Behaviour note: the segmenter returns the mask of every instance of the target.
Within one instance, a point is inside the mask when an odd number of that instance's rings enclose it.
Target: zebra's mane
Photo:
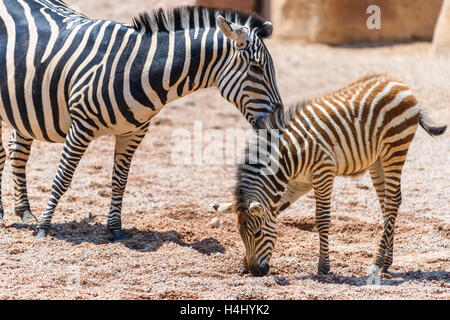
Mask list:
[[[305,99],[300,101],[290,106],[287,111],[285,117],[285,124],[284,128],[286,128],[293,120],[302,110],[304,108],[309,105],[313,103],[315,99],[311,98],[307,98]]]
[[[282,135],[286,128],[301,111],[302,109],[315,101],[314,99],[308,98],[290,106],[285,113],[282,106],[277,107],[268,115],[256,121],[257,135],[248,144],[244,151],[244,155],[243,163],[240,163],[237,168],[236,181],[237,181],[234,192],[234,208],[236,212],[246,212],[250,201],[254,201],[256,199],[249,199],[250,192],[249,185],[251,189],[252,185],[250,174],[257,177],[264,168],[268,165],[267,158],[260,158],[260,152],[265,150],[258,149],[258,153],[255,153],[255,147],[266,146],[270,146],[267,152],[272,152],[272,148],[278,148],[283,147],[275,145],[271,142],[279,141],[278,139],[272,140],[273,136],[278,136]],[[250,165],[253,170],[248,170]],[[248,162],[251,158],[254,162]],[[279,148],[279,152],[283,152]]]
[[[253,190],[254,182],[271,164],[272,159],[269,155],[273,152],[280,153],[274,149],[279,149],[279,137],[284,131],[286,123],[284,110],[281,105],[274,108],[273,112],[268,116],[261,118],[256,121],[256,135],[250,139],[243,153],[243,161],[238,164],[236,175],[236,182],[234,193],[234,204],[236,212],[245,213],[250,201],[254,201],[265,202],[261,199],[250,199],[249,196],[254,197]]]
[[[256,15],[229,9],[222,9],[210,8],[199,6],[182,6],[177,8],[167,9],[160,8],[153,11],[149,11],[143,12],[133,19],[133,28],[138,31],[151,33],[156,31],[169,30],[179,30],[197,27],[201,28],[207,25],[212,26],[216,26],[216,17],[221,14],[228,20],[240,25],[246,26],[251,30],[257,30],[256,33],[260,39],[268,38],[271,34],[268,28],[266,28],[265,21]]]
[[[277,129],[282,133],[291,122],[301,111],[305,107],[313,103],[315,99],[308,98],[291,105],[285,112],[282,106],[276,108],[270,113],[266,116],[256,120],[255,129]]]

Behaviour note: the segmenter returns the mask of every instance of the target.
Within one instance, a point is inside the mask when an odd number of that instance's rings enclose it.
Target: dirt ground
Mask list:
[[[103,137],[93,142],[77,170],[71,187],[61,201],[55,214],[49,238],[38,241],[33,236],[34,226],[20,224],[13,212],[13,188],[11,170],[8,161],[4,174],[2,192],[5,211],[5,226],[0,229],[0,299],[320,299],[450,299],[450,209],[449,132],[440,137],[431,138],[420,128],[410,149],[402,180],[403,201],[397,221],[392,279],[381,279],[381,284],[367,285],[366,272],[373,258],[381,231],[382,219],[376,196],[368,175],[356,179],[338,178],[334,188],[330,242],[331,275],[316,277],[319,241],[314,225],[314,202],[311,192],[279,216],[280,232],[268,277],[257,278],[239,274],[239,263],[244,250],[232,215],[219,216],[211,210],[210,204],[229,200],[233,189],[235,165],[221,164],[184,165],[170,160],[174,145],[173,132],[176,128],[194,132],[194,120],[200,120],[204,130],[213,129],[223,132],[228,128],[250,129],[238,111],[211,89],[198,92],[170,104],[155,118],[145,139],[134,158],[123,206],[123,226],[131,238],[123,243],[110,244],[106,227],[110,196],[110,185],[114,141],[112,137]],[[321,45],[310,45],[269,40],[268,45],[276,65],[279,88],[286,105],[306,97],[319,95],[336,89],[366,74],[385,72],[403,80],[412,87],[419,101],[433,119],[442,124],[450,124],[450,55],[431,56],[429,42],[370,48],[333,48]],[[28,169],[29,196],[33,213],[40,215],[45,207],[62,148],[61,144],[34,142]],[[140,9],[138,5],[129,7],[120,14],[124,1],[72,1],[67,2],[76,5],[92,17],[112,17],[126,21]],[[214,217],[219,217],[219,227],[212,227],[210,223]],[[11,131],[8,127],[4,129],[3,142],[9,137]],[[101,12],[100,3],[109,4]]]

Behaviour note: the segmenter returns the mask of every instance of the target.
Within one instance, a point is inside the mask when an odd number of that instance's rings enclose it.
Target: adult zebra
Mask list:
[[[222,11],[200,7],[188,7],[144,13],[135,18],[133,26],[105,20],[92,20],[74,11],[58,0],[1,0],[0,5],[0,118],[17,129],[10,140],[15,186],[15,211],[25,221],[32,219],[27,196],[25,169],[33,139],[51,142],[65,142],[61,159],[52,187],[50,199],[37,227],[37,237],[45,237],[48,233],[51,219],[60,198],[69,187],[74,172],[89,143],[97,137],[108,134],[115,135],[116,139],[112,185],[112,198],[107,227],[112,232],[114,241],[127,238],[121,227],[121,206],[132,156],[145,135],[151,118],[167,103],[201,88],[217,87],[224,98],[234,104],[251,124],[271,111],[274,106],[281,104],[271,57],[262,40],[272,33],[272,25],[254,16],[231,11]],[[4,166],[5,151],[0,143],[0,173]]]
[[[424,115],[411,91],[406,85],[387,76],[375,75],[361,79],[334,93],[299,104],[285,121],[282,109],[276,110],[257,126],[268,130],[260,132],[256,140],[245,153],[246,161],[238,169],[234,203],[216,205],[215,209],[222,212],[236,212],[238,217],[238,227],[246,249],[245,266],[256,276],[266,275],[269,269],[269,262],[275,243],[277,231],[276,219],[279,213],[313,188],[316,201],[316,226],[319,232],[320,246],[318,273],[323,274],[329,272],[328,233],[330,222],[330,204],[334,178],[338,176],[352,176],[361,174],[368,169],[378,196],[384,220],[384,227],[370,275],[375,277],[381,268],[384,274],[392,264],[395,221],[401,201],[401,173],[409,147],[419,123],[431,136],[443,134],[446,127],[432,127]]]

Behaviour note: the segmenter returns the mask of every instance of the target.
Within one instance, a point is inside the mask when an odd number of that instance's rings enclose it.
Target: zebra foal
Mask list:
[[[316,204],[316,226],[319,234],[320,246],[318,274],[326,274],[330,271],[328,236],[330,221],[330,208],[334,177],[339,176],[349,176],[361,174],[368,169],[379,200],[384,220],[384,226],[370,274],[375,277],[381,268],[384,274],[392,264],[395,220],[401,203],[401,174],[410,144],[419,125],[431,136],[443,134],[446,127],[433,127],[424,115],[410,89],[403,83],[384,75],[373,75],[352,83],[345,88],[328,95],[301,103],[285,116],[281,107],[258,124],[260,129],[255,141],[245,152],[245,163],[239,165],[233,202],[214,206],[217,211],[237,213],[238,228],[246,249],[245,266],[255,276],[267,275],[269,268],[269,262],[277,236],[277,215],[309,190],[314,189]]]

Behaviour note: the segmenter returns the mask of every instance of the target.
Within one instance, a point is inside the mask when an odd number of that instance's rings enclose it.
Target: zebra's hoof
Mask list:
[[[121,230],[113,230],[115,231],[111,231],[113,238],[112,236],[112,241],[113,243],[120,242],[126,240],[128,240],[128,235],[124,232]]]
[[[38,219],[32,214],[30,210],[25,210],[20,216],[22,223],[27,224],[35,222],[38,222]]]
[[[243,275],[248,274],[250,271],[248,266],[246,265],[244,265],[240,267],[240,274]]]
[[[35,237],[38,239],[42,239],[46,238],[48,234],[48,230],[44,229],[38,229]]]
[[[319,265],[317,273],[319,275],[326,275],[328,274],[330,270],[330,266],[328,265]]]
[[[381,273],[386,274],[390,273],[389,272],[388,269],[390,268],[388,267],[383,266],[381,270]]]

